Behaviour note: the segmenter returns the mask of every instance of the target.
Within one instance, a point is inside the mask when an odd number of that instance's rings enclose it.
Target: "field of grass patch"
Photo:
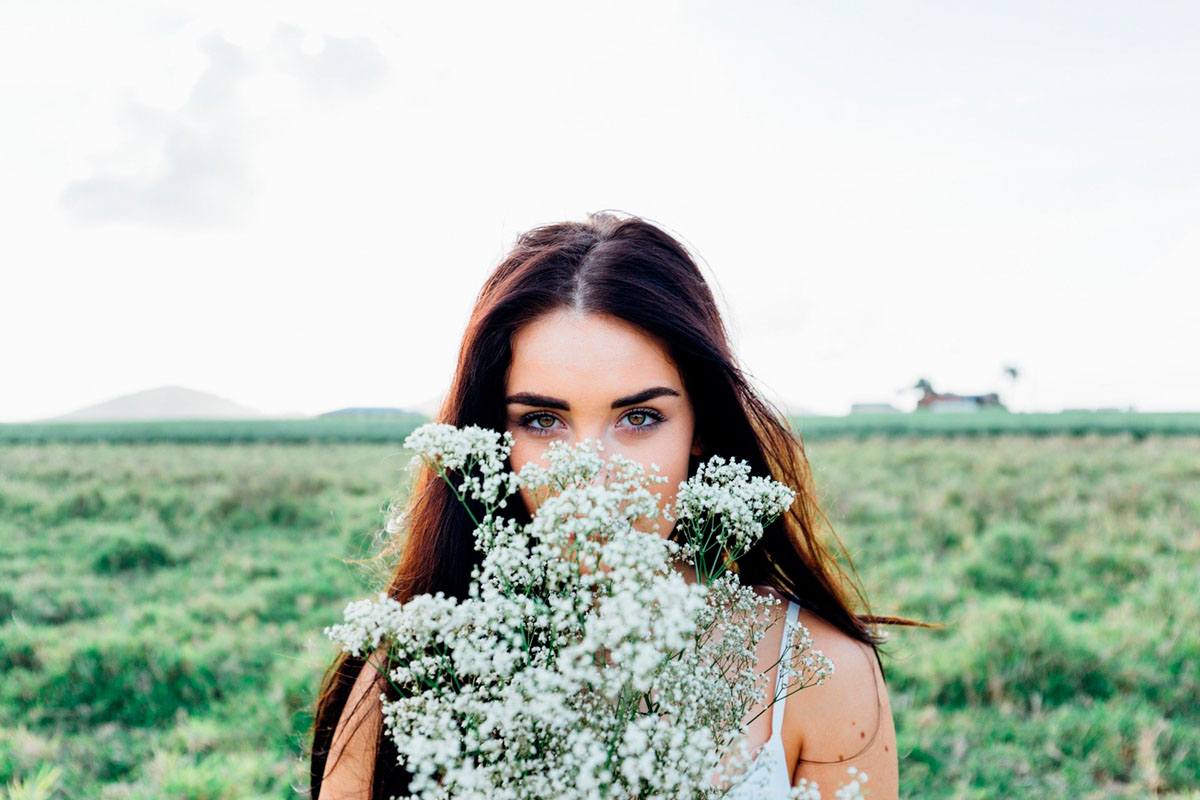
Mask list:
[[[414,428],[429,420],[418,413],[349,414],[301,419],[148,421],[144,422],[68,422],[0,424],[0,444],[71,442],[151,443],[166,442],[181,444],[206,443],[229,444],[254,443],[401,443]],[[985,437],[1000,435],[1058,436],[1129,435],[1137,439],[1147,436],[1200,436],[1200,413],[1146,413],[1130,411],[1076,411],[1060,413],[1015,413],[993,409],[971,413],[940,413],[921,410],[913,413],[862,413],[837,416],[793,416],[790,423],[808,441],[847,437],[858,438],[909,436]]]
[[[391,438],[372,443],[299,437],[293,441],[19,441],[0,446],[0,788],[0,797],[37,796],[17,784],[57,766],[47,798],[284,798],[305,796],[305,735],[314,691],[336,648],[320,631],[340,619],[345,603],[374,591],[376,575],[351,562],[372,553],[388,502],[399,498],[407,455]],[[903,797],[939,798],[1199,796],[1200,771],[1200,437],[1111,432],[1074,435],[814,437],[807,448],[827,511],[849,548],[877,612],[906,614],[948,624],[943,631],[895,629],[885,652],[897,721]]]

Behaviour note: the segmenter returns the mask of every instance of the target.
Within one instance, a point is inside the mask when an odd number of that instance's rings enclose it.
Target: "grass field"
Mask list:
[[[60,769],[46,798],[288,798],[305,789],[304,735],[316,683],[335,650],[320,629],[340,619],[344,604],[374,589],[372,572],[344,561],[371,553],[387,502],[397,498],[407,457],[392,434],[371,444],[338,435],[216,444],[211,430],[185,441],[13,441],[0,447],[0,788],[0,797],[38,795],[15,784],[54,764]],[[948,624],[942,631],[896,629],[885,651],[898,729],[904,798],[1200,796],[1200,436],[1159,436],[1132,429],[1046,435],[810,437],[808,450],[830,518],[851,551],[877,612],[902,613]]]
[[[127,422],[73,422],[0,424],[0,444],[69,442],[154,443],[236,443],[399,442],[427,418],[411,413],[372,415],[350,414],[306,419],[226,421],[219,420]],[[1144,413],[1120,411],[1078,411],[1062,413],[1012,413],[998,409],[973,413],[935,413],[931,412],[791,417],[792,426],[809,441],[833,438],[890,436],[923,436],[982,437],[1000,435],[1056,436],[1129,435],[1137,439],[1147,436],[1200,436],[1200,413]]]

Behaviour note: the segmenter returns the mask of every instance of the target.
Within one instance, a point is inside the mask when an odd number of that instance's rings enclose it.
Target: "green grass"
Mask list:
[[[1077,411],[1058,413],[1013,413],[995,409],[970,413],[943,413],[920,411],[911,413],[859,414],[840,416],[801,416],[792,418],[793,426],[808,440],[844,437],[865,438],[875,436],[923,436],[982,437],[1002,435],[1055,436],[1130,435],[1137,440],[1149,436],[1200,436],[1200,413],[1149,413],[1126,411]]]
[[[401,442],[415,427],[429,420],[424,416],[414,413],[352,414],[305,419],[148,421],[142,422],[72,422],[0,424],[0,444],[68,442],[153,443],[267,443]]]
[[[359,444],[117,445],[104,443],[0,447],[0,753],[0,786],[30,775],[42,763],[62,766],[60,797],[153,798],[294,798],[290,785],[307,786],[301,755],[314,690],[335,646],[320,633],[373,578],[362,567],[344,562],[370,553],[388,501],[401,485],[404,461],[399,448]]]
[[[162,443],[319,443],[352,442],[375,443],[400,442],[427,418],[415,413],[348,415],[307,419],[238,421],[204,420],[136,422],[76,422],[0,424],[0,444],[65,442]],[[810,441],[828,438],[925,435],[967,437],[1023,434],[1033,436],[1130,435],[1138,439],[1148,436],[1200,435],[1200,413],[1147,413],[1116,411],[1080,411],[1060,413],[1011,413],[1000,409],[970,413],[941,413],[927,412],[833,416],[792,416],[792,426]]]
[[[317,682],[336,649],[320,630],[340,619],[344,604],[371,591],[378,576],[345,561],[372,553],[387,505],[401,489],[407,454],[390,438],[377,444],[298,438],[291,443],[59,442],[0,445],[0,798],[289,798],[306,785],[303,736]],[[825,507],[851,552],[876,609],[947,623],[942,631],[894,629],[886,653],[901,756],[902,796],[927,798],[1195,796],[1200,787],[1200,464],[1200,437],[1142,436],[1127,431],[1073,436],[938,436],[810,437],[809,453]]]

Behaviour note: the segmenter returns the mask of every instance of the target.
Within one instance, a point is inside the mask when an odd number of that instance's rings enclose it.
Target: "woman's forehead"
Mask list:
[[[562,392],[587,395],[611,394],[613,399],[656,385],[663,385],[681,389],[678,372],[665,349],[656,339],[635,326],[610,316],[564,310],[548,313],[522,327],[514,337],[506,385],[507,393],[530,392],[563,397]]]

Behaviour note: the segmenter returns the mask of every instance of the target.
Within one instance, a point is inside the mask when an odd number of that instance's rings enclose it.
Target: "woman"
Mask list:
[[[669,480],[661,486],[661,504],[674,503],[674,489],[712,453],[749,462],[754,474],[769,475],[797,490],[796,502],[736,564],[742,581],[784,599],[757,655],[766,680],[774,681],[785,614],[810,628],[815,646],[835,661],[835,674],[826,683],[797,692],[766,714],[753,709],[747,735],[764,788],[756,798],[783,798],[788,786],[806,777],[828,792],[847,781],[847,766],[868,772],[870,797],[880,800],[898,795],[895,733],[878,647],[882,639],[868,624],[909,621],[855,614],[850,596],[866,601],[820,539],[817,528],[818,508],[803,447],[779,412],[758,396],[737,364],[710,289],[686,249],[661,229],[641,219],[599,212],[582,221],[548,225],[526,232],[485,282],[467,327],[453,380],[438,419],[459,426],[474,424],[514,434],[509,469],[539,458],[550,440],[600,439],[606,450],[657,467]],[[313,799],[383,798],[403,792],[407,778],[383,729],[378,694],[391,689],[365,660],[342,653],[326,673],[315,713],[311,767]],[[408,534],[387,591],[398,600],[438,591],[465,598],[471,569],[480,554],[472,547],[470,517],[443,482],[426,469],[419,472],[407,509]],[[528,522],[533,499],[525,495],[514,514]],[[368,657],[382,670],[378,652]]]

